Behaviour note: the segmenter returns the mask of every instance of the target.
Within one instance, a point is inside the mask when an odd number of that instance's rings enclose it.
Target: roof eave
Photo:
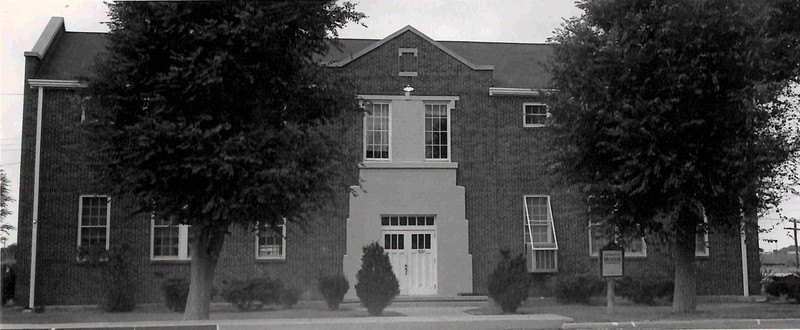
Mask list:
[[[40,59],[43,59],[47,51],[53,44],[58,34],[65,31],[64,18],[62,17],[51,17],[51,18],[31,51],[24,52],[24,56],[34,56]]]
[[[476,65],[472,63],[448,48],[412,27],[411,25],[408,25],[403,28],[361,50],[352,55],[349,59],[328,63],[327,66],[332,67],[342,67],[364,55],[379,47],[394,38],[408,31],[410,31],[432,44],[452,57],[468,66],[474,70],[494,70],[494,65]]]

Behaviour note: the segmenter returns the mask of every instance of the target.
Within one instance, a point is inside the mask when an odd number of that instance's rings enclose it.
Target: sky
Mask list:
[[[576,16],[581,13],[570,0],[407,0],[402,1],[362,0],[353,2],[357,4],[356,9],[369,16],[361,22],[367,27],[352,24],[339,31],[340,38],[382,39],[407,25],[411,25],[434,40],[443,41],[451,40],[538,43],[545,42],[561,24],[565,18]],[[30,51],[51,16],[64,17],[67,31],[102,32],[109,31],[103,23],[108,21],[106,4],[96,0],[0,0],[4,4],[0,8],[0,165],[11,181],[11,196],[18,200],[24,61],[23,51]],[[770,233],[761,235],[761,238],[778,239],[777,243],[760,242],[762,249],[769,250],[794,244],[792,239],[782,227],[788,227],[787,223],[778,224],[777,214],[769,214],[760,221],[761,227],[777,227]],[[786,201],[782,204],[783,214],[800,219],[800,196]],[[5,220],[16,226],[18,206],[15,202],[8,206],[14,214]],[[8,244],[16,241],[16,231],[10,237]]]

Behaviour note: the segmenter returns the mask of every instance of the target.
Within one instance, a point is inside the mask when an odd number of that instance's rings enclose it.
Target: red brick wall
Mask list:
[[[475,293],[486,293],[486,281],[502,247],[516,253],[523,253],[523,194],[550,194],[559,246],[559,271],[555,276],[596,268],[597,259],[589,257],[587,220],[579,194],[553,179],[547,148],[553,141],[546,128],[522,128],[522,103],[537,100],[530,97],[489,97],[492,71],[475,71],[411,32],[406,32],[345,66],[331,71],[352,79],[360,95],[401,95],[406,84],[415,87],[414,95],[456,96],[460,98],[452,115],[452,160],[459,164],[457,182],[466,189],[466,214],[469,221],[469,251],[473,256],[473,284]],[[80,163],[80,142],[71,131],[79,120],[79,106],[73,91],[48,89],[45,93],[40,201],[39,252],[37,283],[37,304],[91,304],[100,302],[100,292],[92,278],[94,270],[75,262],[79,194],[103,193],[92,188],[90,171]],[[254,236],[240,228],[233,228],[227,239],[216,274],[217,282],[227,279],[259,276],[265,273],[306,290],[306,296],[316,296],[316,276],[341,271],[349,196],[343,192],[329,210],[311,220],[308,232],[289,224],[286,261],[256,261]],[[124,196],[112,196],[111,245],[127,243],[134,247],[138,302],[156,302],[161,300],[159,274],[168,277],[189,277],[187,262],[150,261],[150,216],[136,213]],[[36,91],[26,88],[23,127],[20,209],[17,301],[27,303],[33,186],[33,159],[36,116]],[[741,294],[741,263],[738,235],[711,233],[711,258],[699,258],[699,294]],[[647,258],[626,260],[626,270],[633,275],[645,268],[670,268],[669,258],[652,243]],[[398,77],[397,48],[419,48],[419,77]],[[353,164],[360,160],[362,148],[360,120],[346,138],[353,155]],[[757,292],[758,274],[757,238],[748,240],[751,266],[751,292]],[[536,294],[547,294],[545,283],[552,275],[537,275],[532,292]],[[352,170],[342,174],[342,181],[357,184],[356,169],[354,165]],[[26,77],[33,77],[38,60],[28,57]]]

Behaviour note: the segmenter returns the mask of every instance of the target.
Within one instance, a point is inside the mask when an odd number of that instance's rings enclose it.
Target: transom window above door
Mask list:
[[[434,216],[381,216],[381,225],[384,226],[434,226]]]

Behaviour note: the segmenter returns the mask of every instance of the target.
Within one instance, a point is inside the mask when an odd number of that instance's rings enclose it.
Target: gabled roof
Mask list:
[[[552,54],[552,46],[547,44],[456,41],[434,41],[410,26],[408,26],[381,40],[371,39],[340,39],[340,48],[332,47],[328,53],[320,56],[319,60],[324,63],[332,63],[336,66],[342,66],[378,47],[395,36],[409,31],[418,35],[456,59],[477,70],[492,70],[492,87],[536,89],[548,87],[550,76],[545,69],[545,63]],[[96,56],[104,52],[107,39],[105,33],[74,32],[62,31],[57,37],[53,37],[48,47],[39,47],[39,41],[33,51],[25,52],[27,56],[41,56],[42,63],[37,73],[31,78],[61,80],[75,80],[89,75]],[[52,24],[63,29],[63,20],[57,20]],[[47,52],[41,54],[35,53],[38,48],[42,48]]]
[[[466,41],[434,41],[410,26],[408,26],[383,39],[339,39],[340,43],[338,48],[332,46],[329,52],[319,59],[324,63],[331,63],[332,66],[339,67],[343,66],[373,50],[395,37],[405,32],[410,31],[419,35],[438,47],[466,64],[476,67],[494,67],[492,87],[522,88],[533,89],[548,88],[550,76],[546,69],[546,63],[553,52],[551,45],[539,43],[478,42]]]
[[[348,59],[348,56],[338,61],[328,63],[329,66],[336,67],[341,67],[366,54],[398,36],[406,32],[410,32],[415,34],[425,40],[429,42],[452,57],[468,66],[474,70],[492,70],[495,68],[490,65],[476,65],[467,60],[455,52],[446,47],[440,43],[435,41],[426,35],[420,32],[411,26],[409,24],[403,28],[390,35],[385,38],[366,47],[353,54]]]

